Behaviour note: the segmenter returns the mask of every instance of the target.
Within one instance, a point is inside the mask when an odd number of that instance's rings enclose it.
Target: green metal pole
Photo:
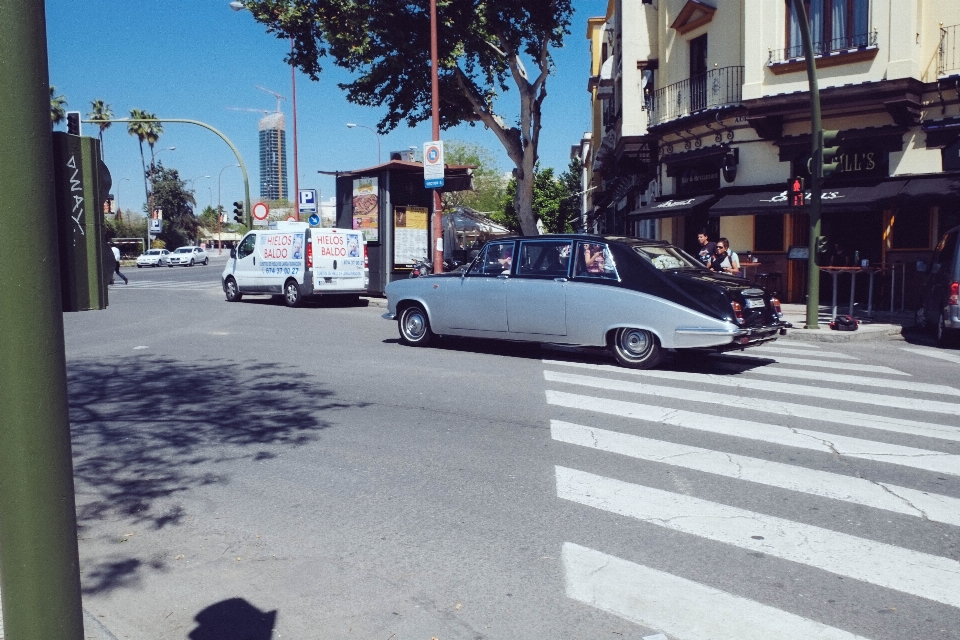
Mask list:
[[[112,122],[146,122],[179,123],[193,124],[208,129],[217,135],[228,145],[235,155],[242,171],[244,183],[245,195],[245,207],[244,216],[246,220],[246,227],[253,228],[248,174],[242,158],[238,150],[232,142],[221,132],[215,128],[203,122],[191,119],[169,118],[138,119],[128,118],[109,120]],[[104,121],[98,120],[82,120],[84,122],[100,124]]]
[[[0,4],[0,194],[0,354],[0,592],[5,640],[82,640],[83,632],[58,253],[44,4],[42,0],[3,0]]]
[[[809,235],[808,281],[805,329],[818,329],[820,271],[817,263],[816,240],[821,228],[821,205],[822,159],[823,137],[819,94],[813,46],[808,20],[803,0],[793,0],[794,9],[796,13],[803,42],[811,100],[811,161],[810,165],[811,181],[811,202],[808,209],[809,217]]]

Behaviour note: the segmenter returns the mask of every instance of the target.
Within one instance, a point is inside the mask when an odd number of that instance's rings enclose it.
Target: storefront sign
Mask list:
[[[838,165],[832,175],[833,177],[842,176],[849,178],[884,177],[889,176],[889,152],[885,151],[864,150],[862,151],[851,151],[840,154],[835,159]],[[809,154],[794,162],[794,174],[805,178],[810,176],[808,165]]]
[[[429,217],[427,208],[410,206],[405,207],[397,206],[394,210],[394,257],[393,264],[394,268],[411,268],[417,261],[428,257],[428,221]]]
[[[715,166],[701,166],[699,167],[690,167],[684,170],[676,180],[676,193],[683,195],[698,194],[717,191],[720,187],[720,168]]]
[[[361,230],[368,242],[379,242],[379,213],[378,178],[360,178],[353,181],[353,229]]]

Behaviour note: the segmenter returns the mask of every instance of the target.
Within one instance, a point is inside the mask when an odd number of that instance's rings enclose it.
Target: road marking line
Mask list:
[[[613,391],[650,395],[753,411],[833,423],[955,441],[960,441],[960,427],[915,421],[886,416],[865,414],[857,412],[793,403],[777,402],[759,398],[749,398],[705,391],[657,385],[613,379],[550,371],[544,371],[544,378],[548,381]]]
[[[785,347],[764,345],[756,348],[756,352],[763,353],[769,352],[776,353],[782,353],[789,356],[809,356],[813,355],[820,357],[831,359],[860,360],[859,358],[838,352],[823,351],[819,351],[814,354],[800,350]]]
[[[745,358],[770,360],[776,363],[800,366],[818,367],[832,369],[840,369],[848,371],[858,371],[896,375],[910,376],[910,374],[884,366],[855,363],[822,361],[800,358],[766,356],[759,354],[738,352],[734,354],[711,354],[711,357],[722,359],[740,359]]]
[[[756,552],[760,552],[793,562],[960,608],[960,563],[953,559],[919,552],[802,523],[688,496],[621,481],[556,465],[557,494],[560,498],[669,529]]]
[[[941,413],[953,416],[960,415],[960,404],[924,399],[909,398],[826,387],[820,387],[760,380],[745,379],[739,376],[680,372],[664,370],[639,370],[607,365],[573,362],[543,360],[546,365],[559,365],[590,370],[658,379],[713,385],[742,389],[758,390],[791,395],[797,395],[809,398],[816,398],[935,413]],[[817,409],[818,416],[823,410]]]
[[[569,542],[564,542],[561,555],[564,569],[567,597],[649,628],[661,630],[675,640],[716,640],[721,637],[743,640],[867,640],[863,637],[736,595]]]
[[[960,363],[960,355],[929,349],[910,347],[901,347],[902,350],[913,353],[930,357],[944,360],[956,363]]]
[[[830,382],[848,385],[855,385],[877,387],[894,390],[910,391],[943,395],[955,395],[960,396],[960,389],[943,385],[936,385],[889,378],[872,378],[866,377],[805,370],[795,370],[773,367],[756,367],[744,370],[738,365],[723,363],[723,367],[734,368],[746,375],[762,375],[792,378],[822,382]]]
[[[806,429],[793,428],[726,417],[716,420],[701,413],[550,390],[546,390],[547,404],[658,423],[734,437],[902,466],[939,473],[960,476],[960,455],[829,434]]]
[[[787,337],[778,339],[774,344],[790,348],[807,349],[818,350],[823,347],[806,342],[791,340]]]
[[[960,527],[960,499],[808,468],[647,438],[555,420],[551,420],[552,440],[622,455],[641,460],[650,461],[856,504],[926,519]]]

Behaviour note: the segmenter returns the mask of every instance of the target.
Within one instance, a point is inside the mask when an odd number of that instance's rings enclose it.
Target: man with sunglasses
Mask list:
[[[716,248],[716,252],[711,259],[709,266],[710,269],[717,272],[727,273],[731,275],[739,275],[740,271],[740,265],[738,257],[736,253],[730,250],[729,240],[726,238],[720,238],[717,243]]]

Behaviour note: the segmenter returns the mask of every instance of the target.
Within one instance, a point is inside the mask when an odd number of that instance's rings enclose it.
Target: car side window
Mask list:
[[[519,258],[516,272],[518,276],[541,276],[554,278],[568,276],[570,258],[572,251],[572,242],[568,241],[544,240],[537,241],[525,241],[520,243]]]
[[[950,265],[953,260],[956,248],[958,235],[957,233],[952,233],[945,236],[941,241],[937,248],[936,264],[946,265]]]
[[[578,242],[576,252],[575,277],[589,279],[593,278],[615,280],[620,280],[616,268],[614,259],[607,245],[603,243]]]
[[[237,250],[237,255],[238,259],[242,259],[250,255],[254,252],[256,244],[256,235],[249,235],[243,240]]]
[[[497,276],[503,274],[509,274],[512,267],[514,242],[508,242],[490,243],[485,246],[475,260],[467,273],[468,276]]]

